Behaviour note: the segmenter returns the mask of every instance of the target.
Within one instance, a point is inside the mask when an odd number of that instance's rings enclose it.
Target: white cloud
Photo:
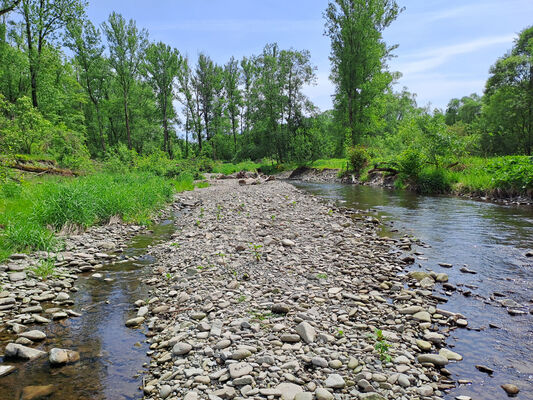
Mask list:
[[[418,52],[414,54],[402,56],[402,59],[408,59],[413,61],[395,63],[395,67],[405,75],[414,73],[418,73],[431,70],[444,64],[455,56],[471,53],[496,45],[509,43],[510,47],[515,34],[505,34],[507,35],[485,37],[466,42],[434,48]]]

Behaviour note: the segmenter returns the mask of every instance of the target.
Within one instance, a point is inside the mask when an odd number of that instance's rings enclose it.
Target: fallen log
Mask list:
[[[399,173],[399,171],[393,168],[387,167],[378,167],[380,168],[375,168],[371,170],[368,171],[368,175],[369,174],[377,172],[388,172],[395,175]]]
[[[52,174],[66,176],[78,176],[78,173],[67,169],[63,169],[50,167],[42,167],[16,163],[7,167],[27,172],[39,173],[44,174]]]

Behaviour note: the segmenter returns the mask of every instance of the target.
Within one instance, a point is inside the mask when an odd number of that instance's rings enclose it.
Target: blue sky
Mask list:
[[[323,110],[331,108],[332,85],[329,81],[329,39],[323,36],[323,24],[322,14],[327,5],[327,0],[151,0],[89,0],[89,16],[96,25],[103,22],[112,10],[136,20],[139,27],[148,29],[151,40],[168,43],[193,59],[203,50],[219,63],[225,63],[232,55],[238,58],[259,53],[266,43],[276,42],[283,48],[307,49],[311,51],[313,64],[317,66],[317,85],[305,89],[311,100]],[[397,90],[405,86],[412,92],[417,93],[418,104],[444,108],[450,98],[482,92],[491,65],[510,48],[517,33],[533,22],[533,0],[398,0],[406,9],[383,35],[388,44],[399,44],[394,57],[389,63],[391,70],[402,72],[403,76],[397,84]]]

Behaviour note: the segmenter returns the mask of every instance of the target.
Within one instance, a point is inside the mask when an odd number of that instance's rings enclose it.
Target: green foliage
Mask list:
[[[443,168],[435,167],[431,166],[423,169],[419,174],[416,181],[416,187],[418,192],[422,194],[439,194],[448,193],[451,188],[451,183],[447,173]]]
[[[38,264],[30,269],[35,275],[39,277],[43,280],[47,280],[50,276],[51,278],[55,273],[55,259],[51,258],[46,258],[48,259],[43,259],[39,260]]]
[[[262,256],[262,252],[260,250],[263,246],[264,245],[252,244],[254,243],[249,243],[250,248],[253,256],[255,258],[256,262],[259,262]]]
[[[398,169],[400,174],[399,179],[407,181],[411,183],[416,183],[417,180],[422,169],[424,160],[422,154],[418,150],[412,149],[407,149],[401,153],[397,158]]]
[[[533,157],[521,156],[498,158],[491,161],[488,165],[487,171],[492,175],[495,187],[511,190],[525,191],[533,189]]]
[[[378,351],[380,358],[381,361],[385,362],[389,362],[391,361],[391,357],[389,353],[388,354],[389,349],[391,346],[384,338],[382,330],[376,329],[374,335],[372,336],[375,341],[374,349]]]
[[[349,147],[347,150],[347,155],[350,169],[356,173],[360,173],[363,168],[367,165],[370,158],[368,152],[366,148],[362,146],[356,146],[354,147]]]

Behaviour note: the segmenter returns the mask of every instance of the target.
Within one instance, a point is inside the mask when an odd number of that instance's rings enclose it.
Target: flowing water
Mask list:
[[[408,234],[420,239],[425,244],[414,249],[421,253],[412,269],[431,270],[449,274],[449,282],[460,290],[446,294],[440,285],[436,285],[438,294],[449,299],[440,308],[463,314],[469,321],[468,329],[455,330],[447,342],[453,350],[463,355],[465,360],[447,366],[455,379],[471,380],[472,384],[462,384],[445,396],[448,400],[460,395],[487,400],[507,398],[505,392],[500,388],[501,384],[512,383],[520,387],[519,399],[533,399],[533,315],[528,313],[533,307],[533,259],[525,256],[527,250],[533,249],[533,208],[504,206],[453,197],[441,197],[419,196],[412,193],[365,186],[303,183],[296,182],[295,186],[320,197],[337,202],[345,207],[368,211],[393,222],[388,225],[388,235],[397,230],[399,235]],[[507,298],[519,303],[511,308],[525,313],[514,317],[498,302]],[[474,365],[484,365],[494,369],[494,374],[490,376],[477,370]],[[477,274],[467,274],[459,271],[465,265]],[[453,264],[453,268],[439,267],[438,262]]]
[[[18,363],[18,370],[0,379],[0,400],[20,400],[24,387],[54,385],[54,392],[47,398],[52,400],[111,399],[125,400],[142,398],[142,393],[139,389],[142,384],[141,372],[143,364],[149,362],[143,329],[130,329],[125,326],[125,321],[135,316],[136,311],[131,307],[136,300],[148,298],[148,287],[141,282],[151,271],[149,265],[155,262],[154,258],[145,254],[148,246],[169,239],[175,228],[171,220],[166,220],[152,227],[152,231],[133,238],[124,254],[128,259],[104,266],[99,272],[112,281],[91,278],[90,274],[82,276],[75,282],[80,291],[70,294],[75,306],[72,309],[81,313],[81,317],[34,327],[45,332],[48,338],[38,348],[48,349],[52,347],[71,349],[80,352],[81,360],[77,363],[59,368],[51,368],[46,358]],[[14,338],[0,336],[0,341],[4,342]],[[10,359],[9,365],[14,365]]]

